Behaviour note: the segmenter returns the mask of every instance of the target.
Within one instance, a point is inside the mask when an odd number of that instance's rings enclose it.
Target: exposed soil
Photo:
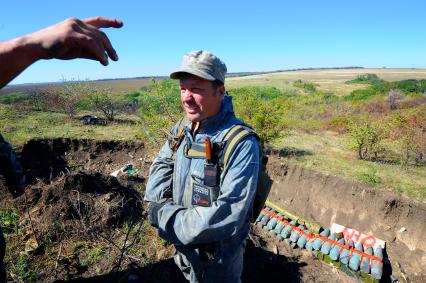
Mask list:
[[[76,282],[186,282],[171,258],[175,248],[160,241],[154,229],[148,226],[142,200],[145,184],[153,154],[147,151],[142,142],[99,141],[68,139],[30,140],[22,149],[21,160],[31,184],[27,189],[26,195],[13,201],[0,181],[0,208],[17,207],[20,215],[19,228],[26,232],[8,239],[8,268],[12,270],[22,253],[27,254],[42,271],[35,277],[37,281],[51,282],[57,280]],[[401,282],[406,276],[414,282],[422,282],[425,260],[424,221],[426,217],[424,204],[389,193],[376,191],[368,186],[351,182],[340,178],[327,176],[283,162],[277,153],[270,157],[269,167],[274,184],[270,196],[272,201],[296,214],[313,220],[327,228],[334,222],[372,234],[387,241],[387,248],[393,271],[398,274]],[[284,242],[279,242],[263,230],[253,225],[246,250],[243,277],[243,282],[266,282],[272,280],[291,282],[353,282],[353,279],[320,262],[306,251],[292,248]],[[136,170],[133,174],[122,173],[116,178],[108,174],[131,162]],[[99,260],[89,264],[90,252],[101,245],[104,250]],[[118,242],[138,248],[124,251]],[[28,247],[29,239],[34,239],[41,244]],[[405,226],[406,232],[397,232]],[[13,280],[18,278],[16,274],[11,274]]]
[[[98,173],[91,174],[84,172],[77,172],[61,177],[55,178],[50,184],[38,183],[30,188],[26,194],[26,199],[21,197],[17,203],[20,211],[24,212],[25,202],[29,206],[33,224],[41,232],[51,231],[53,234],[64,233],[68,235],[79,233],[87,233],[102,232],[106,229],[123,224],[126,221],[139,219],[142,214],[142,200],[140,195],[135,189],[123,187],[116,178]]]
[[[291,282],[352,283],[358,282],[356,280],[344,274],[337,270],[325,265],[308,253],[308,252],[292,248],[283,242],[278,241],[263,230],[253,225],[253,229],[249,237],[244,258],[244,268],[242,276],[242,282],[248,283],[269,282]],[[134,282],[155,283],[159,282],[166,283],[183,283],[187,282],[179,270],[174,263],[172,258],[168,258],[145,266],[140,268],[129,268],[120,272],[115,272],[87,278],[80,278],[69,281],[70,282]]]
[[[269,200],[297,215],[311,220],[325,227],[330,227],[333,222],[369,234],[386,241],[386,248],[390,262],[391,272],[402,280],[406,278],[412,282],[426,282],[426,203],[418,201],[401,196],[389,191],[378,190],[373,187],[339,177],[325,175],[319,172],[303,168],[278,157],[271,157],[268,166],[270,173],[274,182],[269,196]]]

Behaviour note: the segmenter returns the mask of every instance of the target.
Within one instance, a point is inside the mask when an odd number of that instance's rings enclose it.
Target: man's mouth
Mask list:
[[[187,111],[187,112],[192,113],[196,113],[198,110],[199,109],[197,105],[186,105],[185,107]]]

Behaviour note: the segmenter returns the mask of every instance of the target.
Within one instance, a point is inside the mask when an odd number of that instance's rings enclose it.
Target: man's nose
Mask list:
[[[193,99],[192,92],[190,90],[186,89],[185,91],[184,89],[184,96],[183,96],[185,101],[188,101]]]

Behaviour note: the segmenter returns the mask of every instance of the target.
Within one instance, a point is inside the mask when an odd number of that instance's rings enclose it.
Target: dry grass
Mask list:
[[[117,80],[93,81],[90,81],[90,83],[97,87],[110,88],[115,92],[129,92],[138,91],[152,83],[151,79],[121,79]],[[0,90],[0,95],[5,95],[16,92],[25,93],[29,93],[36,90],[57,88],[63,85],[59,82],[57,83],[50,83],[30,84],[14,85],[5,87],[5,88]]]
[[[83,126],[78,119],[71,119],[66,115],[61,113],[34,111],[25,113],[21,112],[10,106],[0,104],[0,123],[1,133],[8,141],[16,146],[22,146],[24,143],[33,138],[53,138],[57,137],[72,138],[86,138],[102,140],[135,140],[139,138],[141,131],[141,127],[137,122],[138,117],[118,116],[117,118],[135,121],[135,124],[123,122],[119,123],[113,122],[104,126],[100,125],[91,125]]]
[[[342,176],[371,184],[379,188],[390,190],[418,199],[422,200],[426,199],[426,174],[423,167],[416,167],[412,166],[404,167],[398,164],[373,162],[365,160],[361,160],[357,158],[356,152],[349,147],[348,142],[349,138],[332,132],[324,132],[309,134],[301,132],[292,132],[291,134],[275,142],[274,146],[280,148],[287,147],[306,152],[304,156],[292,157],[291,160],[305,167],[318,170],[329,175]]]
[[[346,95],[357,89],[366,88],[365,84],[345,84],[346,81],[354,79],[359,75],[370,73],[376,74],[381,78],[388,81],[394,81],[408,79],[426,79],[426,69],[336,69],[332,70],[317,70],[295,71],[281,72],[250,76],[227,78],[227,87],[258,86],[273,86],[285,90],[299,90],[293,87],[293,82],[300,79],[306,81],[316,84],[318,89],[325,92],[330,92],[339,95]]]

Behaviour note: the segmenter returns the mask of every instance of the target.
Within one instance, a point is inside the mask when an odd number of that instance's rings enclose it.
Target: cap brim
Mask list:
[[[205,72],[199,71],[200,70],[186,69],[182,69],[180,70],[179,70],[170,74],[170,78],[175,79],[179,79],[184,75],[186,74],[190,74],[210,81],[215,81],[216,79],[216,78]]]

